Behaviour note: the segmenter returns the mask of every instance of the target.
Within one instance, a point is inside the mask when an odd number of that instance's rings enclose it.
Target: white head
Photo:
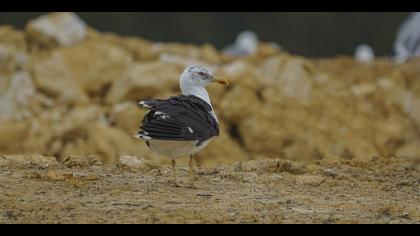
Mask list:
[[[194,65],[186,68],[183,72],[180,77],[180,85],[181,91],[183,95],[194,95],[201,98],[210,104],[210,99],[209,99],[207,91],[205,90],[205,86],[210,83],[217,83],[225,85],[228,85],[228,81],[223,79],[218,79],[214,76],[213,72],[206,68],[202,66],[198,65]]]
[[[188,90],[189,88],[200,87],[205,87],[207,84],[215,82],[215,83],[219,83],[224,85],[228,85],[228,81],[221,79],[217,79],[214,75],[212,71],[202,66],[198,65],[194,65],[186,68],[181,75],[180,79],[180,83],[181,91]]]

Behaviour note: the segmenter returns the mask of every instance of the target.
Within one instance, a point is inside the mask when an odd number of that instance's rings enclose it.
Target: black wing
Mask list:
[[[187,96],[183,95],[172,97],[166,100],[142,100],[139,104],[151,110],[146,115],[142,121],[141,130],[139,133],[139,137],[145,139],[176,140],[176,141],[187,140],[197,140],[199,145],[204,141],[214,136],[219,136],[219,127],[217,122],[213,116],[209,113],[213,110],[204,100],[192,95]]]

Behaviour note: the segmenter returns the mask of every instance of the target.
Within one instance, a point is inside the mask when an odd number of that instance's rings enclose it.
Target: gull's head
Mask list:
[[[180,80],[181,88],[184,87],[205,87],[207,84],[212,83],[218,83],[224,85],[228,85],[228,81],[223,79],[220,79],[216,78],[212,71],[202,66],[198,65],[194,65],[186,68],[181,75]]]

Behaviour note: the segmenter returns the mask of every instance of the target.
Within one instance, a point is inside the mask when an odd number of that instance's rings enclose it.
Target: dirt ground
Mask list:
[[[196,182],[196,188],[188,187],[188,169],[182,165],[177,168],[179,187],[175,187],[170,184],[172,173],[170,167],[147,164],[147,168],[133,169],[122,165],[112,166],[104,166],[100,164],[71,162],[52,164],[31,161],[24,163],[2,157],[0,164],[0,223],[420,223],[420,173],[411,160],[374,158],[368,162],[342,160],[326,161],[305,165],[283,160],[259,160],[239,163],[209,169],[201,166],[197,172],[199,178]]]

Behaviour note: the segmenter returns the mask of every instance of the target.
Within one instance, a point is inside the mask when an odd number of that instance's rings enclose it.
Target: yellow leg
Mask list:
[[[190,177],[190,186],[194,188],[196,188],[195,184],[194,183],[194,182],[197,178],[195,174],[194,168],[193,157],[195,156],[191,155],[189,161]]]
[[[195,174],[193,160],[193,155],[191,155],[189,161],[190,175],[191,176],[193,176]]]
[[[173,172],[173,185],[177,187],[178,187],[178,185],[176,181],[176,162],[175,160],[171,160]]]

